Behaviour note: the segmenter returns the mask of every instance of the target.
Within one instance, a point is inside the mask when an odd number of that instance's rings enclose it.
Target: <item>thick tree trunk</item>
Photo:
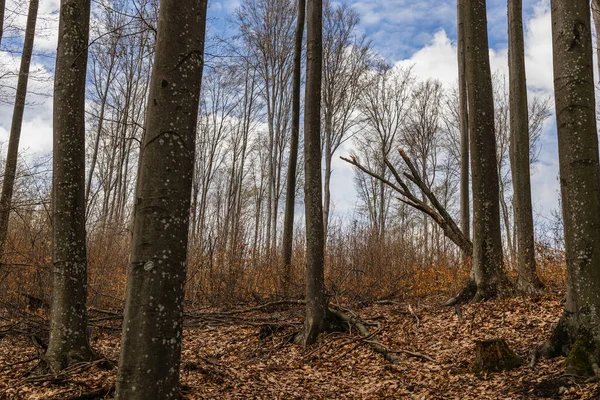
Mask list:
[[[116,399],[170,399],[179,397],[179,368],[182,335],[183,307],[191,195],[200,86],[202,77],[207,0],[162,0],[160,7],[154,66],[151,79],[146,124],[147,129],[143,140],[140,173],[137,186],[131,259],[128,275],[121,353],[116,395]]]
[[[516,248],[517,254],[518,277],[516,283],[517,288],[525,293],[532,294],[538,292],[543,286],[536,271],[534,232],[531,193],[530,170],[529,125],[526,78],[524,51],[524,44],[522,14],[522,0],[508,0],[509,69],[510,139],[510,156],[513,185],[515,213],[515,227],[517,234]],[[507,240],[511,242],[511,235],[508,235]]]
[[[472,300],[476,301],[506,294],[511,284],[502,268],[503,262],[499,202],[499,191],[494,120],[494,107],[488,47],[486,8],[486,0],[469,0],[464,5],[463,10],[465,17],[466,73],[468,94],[471,163],[472,175],[473,209],[473,245],[474,253],[471,278],[477,289]]]
[[[86,336],[86,306],[87,286],[85,212],[85,90],[89,32],[90,0],[62,0],[61,4],[54,90],[53,127],[54,134],[53,157],[53,289],[49,346],[46,355],[47,362],[52,370],[60,370],[76,362],[92,359],[93,355]]]
[[[10,212],[18,161],[18,150],[21,132],[27,89],[29,73],[34,42],[39,0],[30,0],[25,36],[16,93],[15,102],[11,125],[6,163],[3,180],[2,191],[0,198],[0,265],[3,261],[4,251],[8,229]],[[4,5],[0,4],[3,11]]]
[[[305,344],[311,344],[315,342],[319,334],[327,330],[328,320],[328,299],[325,292],[324,279],[324,232],[322,202],[320,116],[322,60],[322,0],[307,0],[307,55],[305,123],[304,137],[305,155],[305,207],[306,229],[306,315],[304,337]]]
[[[298,11],[297,24],[295,33],[294,56],[293,83],[292,94],[293,98],[292,105],[292,121],[289,159],[288,164],[286,198],[282,249],[283,269],[282,283],[284,296],[289,296],[289,288],[291,281],[291,263],[293,244],[293,229],[295,205],[296,174],[298,154],[300,123],[300,111],[301,69],[303,37],[305,21],[306,5],[306,0],[298,0]]]
[[[466,238],[470,239],[470,227],[471,223],[470,218],[469,181],[470,176],[469,169],[469,135],[467,94],[465,40],[464,12],[463,5],[466,0],[457,0],[457,11],[458,61],[459,75],[458,73],[459,91],[460,129],[460,155],[461,159],[460,176],[460,213],[461,229]]]
[[[551,337],[542,350],[543,355],[550,356],[567,355],[567,368],[577,375],[592,374],[592,366],[600,361],[600,235],[600,182],[595,107],[592,53],[592,42],[589,0],[551,0],[555,99],[558,133],[559,161],[567,266],[567,299],[564,313]]]

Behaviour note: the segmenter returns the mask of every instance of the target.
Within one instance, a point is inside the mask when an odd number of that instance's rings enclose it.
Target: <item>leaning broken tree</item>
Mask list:
[[[399,152],[408,170],[408,171],[401,174],[388,159],[384,160],[386,167],[391,173],[395,180],[395,183],[390,180],[383,174],[373,171],[361,163],[359,159],[354,155],[349,158],[341,157],[340,158],[394,190],[399,195],[398,199],[408,205],[424,213],[433,219],[434,222],[439,225],[447,238],[457,245],[465,256],[471,257],[473,253],[473,249],[471,241],[464,234],[458,225],[429,187],[405,151],[399,148]],[[417,196],[410,187],[414,184],[422,194]]]

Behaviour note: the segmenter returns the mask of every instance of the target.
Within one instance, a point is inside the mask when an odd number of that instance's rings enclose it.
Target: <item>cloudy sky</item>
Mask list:
[[[456,21],[455,0],[343,0],[352,6],[361,16],[359,30],[372,40],[374,49],[392,63],[412,64],[419,78],[436,78],[449,87],[456,82]],[[548,0],[524,0],[524,9],[527,73],[529,92],[552,95],[551,26]],[[545,216],[557,206],[558,185],[557,181],[558,169],[556,135],[552,116],[547,123],[542,136],[540,158],[533,171],[533,198],[535,212],[540,216]],[[21,149],[31,157],[47,153],[51,150],[52,110],[51,98],[35,95],[28,98],[35,103],[26,110],[21,145]],[[56,31],[59,0],[40,0],[40,19],[36,41],[36,51],[45,54],[36,58],[32,69],[40,70],[42,77],[48,78],[46,82],[33,83],[31,87],[37,92],[51,92],[51,73],[44,70],[45,66],[54,63],[50,54],[56,47]],[[493,71],[501,70],[507,74],[507,13],[505,0],[488,0],[488,14],[491,64]],[[349,212],[354,206],[353,172],[344,162],[335,161],[332,194],[336,212],[342,214]],[[227,20],[239,2],[230,0],[218,1],[208,1],[212,29],[227,29]],[[12,107],[0,104],[0,142],[7,142]],[[14,55],[0,50],[0,63],[9,63],[17,66],[19,61]],[[24,0],[7,0],[7,6],[14,8]],[[24,15],[20,22],[24,24]]]

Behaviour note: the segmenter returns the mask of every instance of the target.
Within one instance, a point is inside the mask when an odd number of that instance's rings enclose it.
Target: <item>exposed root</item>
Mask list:
[[[460,291],[458,295],[448,300],[444,305],[449,307],[466,303],[473,299],[476,294],[477,290],[477,285],[473,279],[469,279],[465,287]]]
[[[463,304],[470,303],[474,304],[496,298],[508,297],[514,294],[514,290],[513,286],[502,270],[484,284],[477,284],[473,278],[470,279],[457,296],[454,297],[445,302],[444,305],[450,307]]]
[[[330,309],[330,311],[351,326],[356,328],[365,343],[369,344],[373,351],[383,355],[386,360],[393,364],[398,363],[400,359],[398,354],[402,354],[432,362],[436,361],[429,356],[418,353],[405,350],[393,350],[382,344],[378,340],[373,338],[373,336],[359,318],[350,316],[339,310]]]
[[[587,377],[591,381],[595,381],[600,379],[600,369],[598,366],[598,361],[600,354],[600,341],[590,328],[590,323],[585,313],[578,316],[572,313],[565,312],[559,321],[550,338],[534,352],[530,365],[535,366],[535,362],[539,357],[552,358],[560,356],[566,356],[565,365],[567,374],[583,377]]]

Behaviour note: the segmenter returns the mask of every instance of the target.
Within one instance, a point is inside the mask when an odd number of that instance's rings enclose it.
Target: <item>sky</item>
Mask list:
[[[360,15],[359,33],[363,33],[372,40],[374,50],[394,64],[413,65],[418,79],[437,78],[447,87],[454,85],[457,79],[456,40],[456,17],[455,0],[339,0],[352,6]],[[551,96],[553,87],[551,45],[551,26],[548,0],[523,0],[528,88],[529,92]],[[546,218],[558,205],[558,161],[556,133],[553,115],[547,122],[542,135],[539,162],[534,165],[532,173],[532,190],[534,209],[537,218]],[[33,95],[27,98],[34,103],[26,109],[20,148],[31,157],[48,154],[52,147],[52,102],[50,97]],[[507,19],[506,0],[488,0],[488,23],[492,72],[500,70],[507,74]],[[354,173],[350,166],[336,157],[333,167],[332,196],[334,214],[341,215],[351,213],[356,202],[356,195],[353,185]],[[36,52],[48,54],[56,50],[59,0],[40,0],[40,19],[35,45]],[[209,1],[210,29],[227,30],[229,17],[240,2],[234,0]],[[51,93],[52,74],[44,68],[54,61],[48,55],[35,57],[32,69],[38,69],[48,80],[29,85],[37,92]],[[0,103],[0,142],[7,142],[13,106]],[[18,66],[18,56],[4,51],[0,51],[0,63],[11,63]],[[14,7],[23,0],[7,0],[7,7]],[[338,155],[347,155],[350,149],[346,146],[341,148]]]

